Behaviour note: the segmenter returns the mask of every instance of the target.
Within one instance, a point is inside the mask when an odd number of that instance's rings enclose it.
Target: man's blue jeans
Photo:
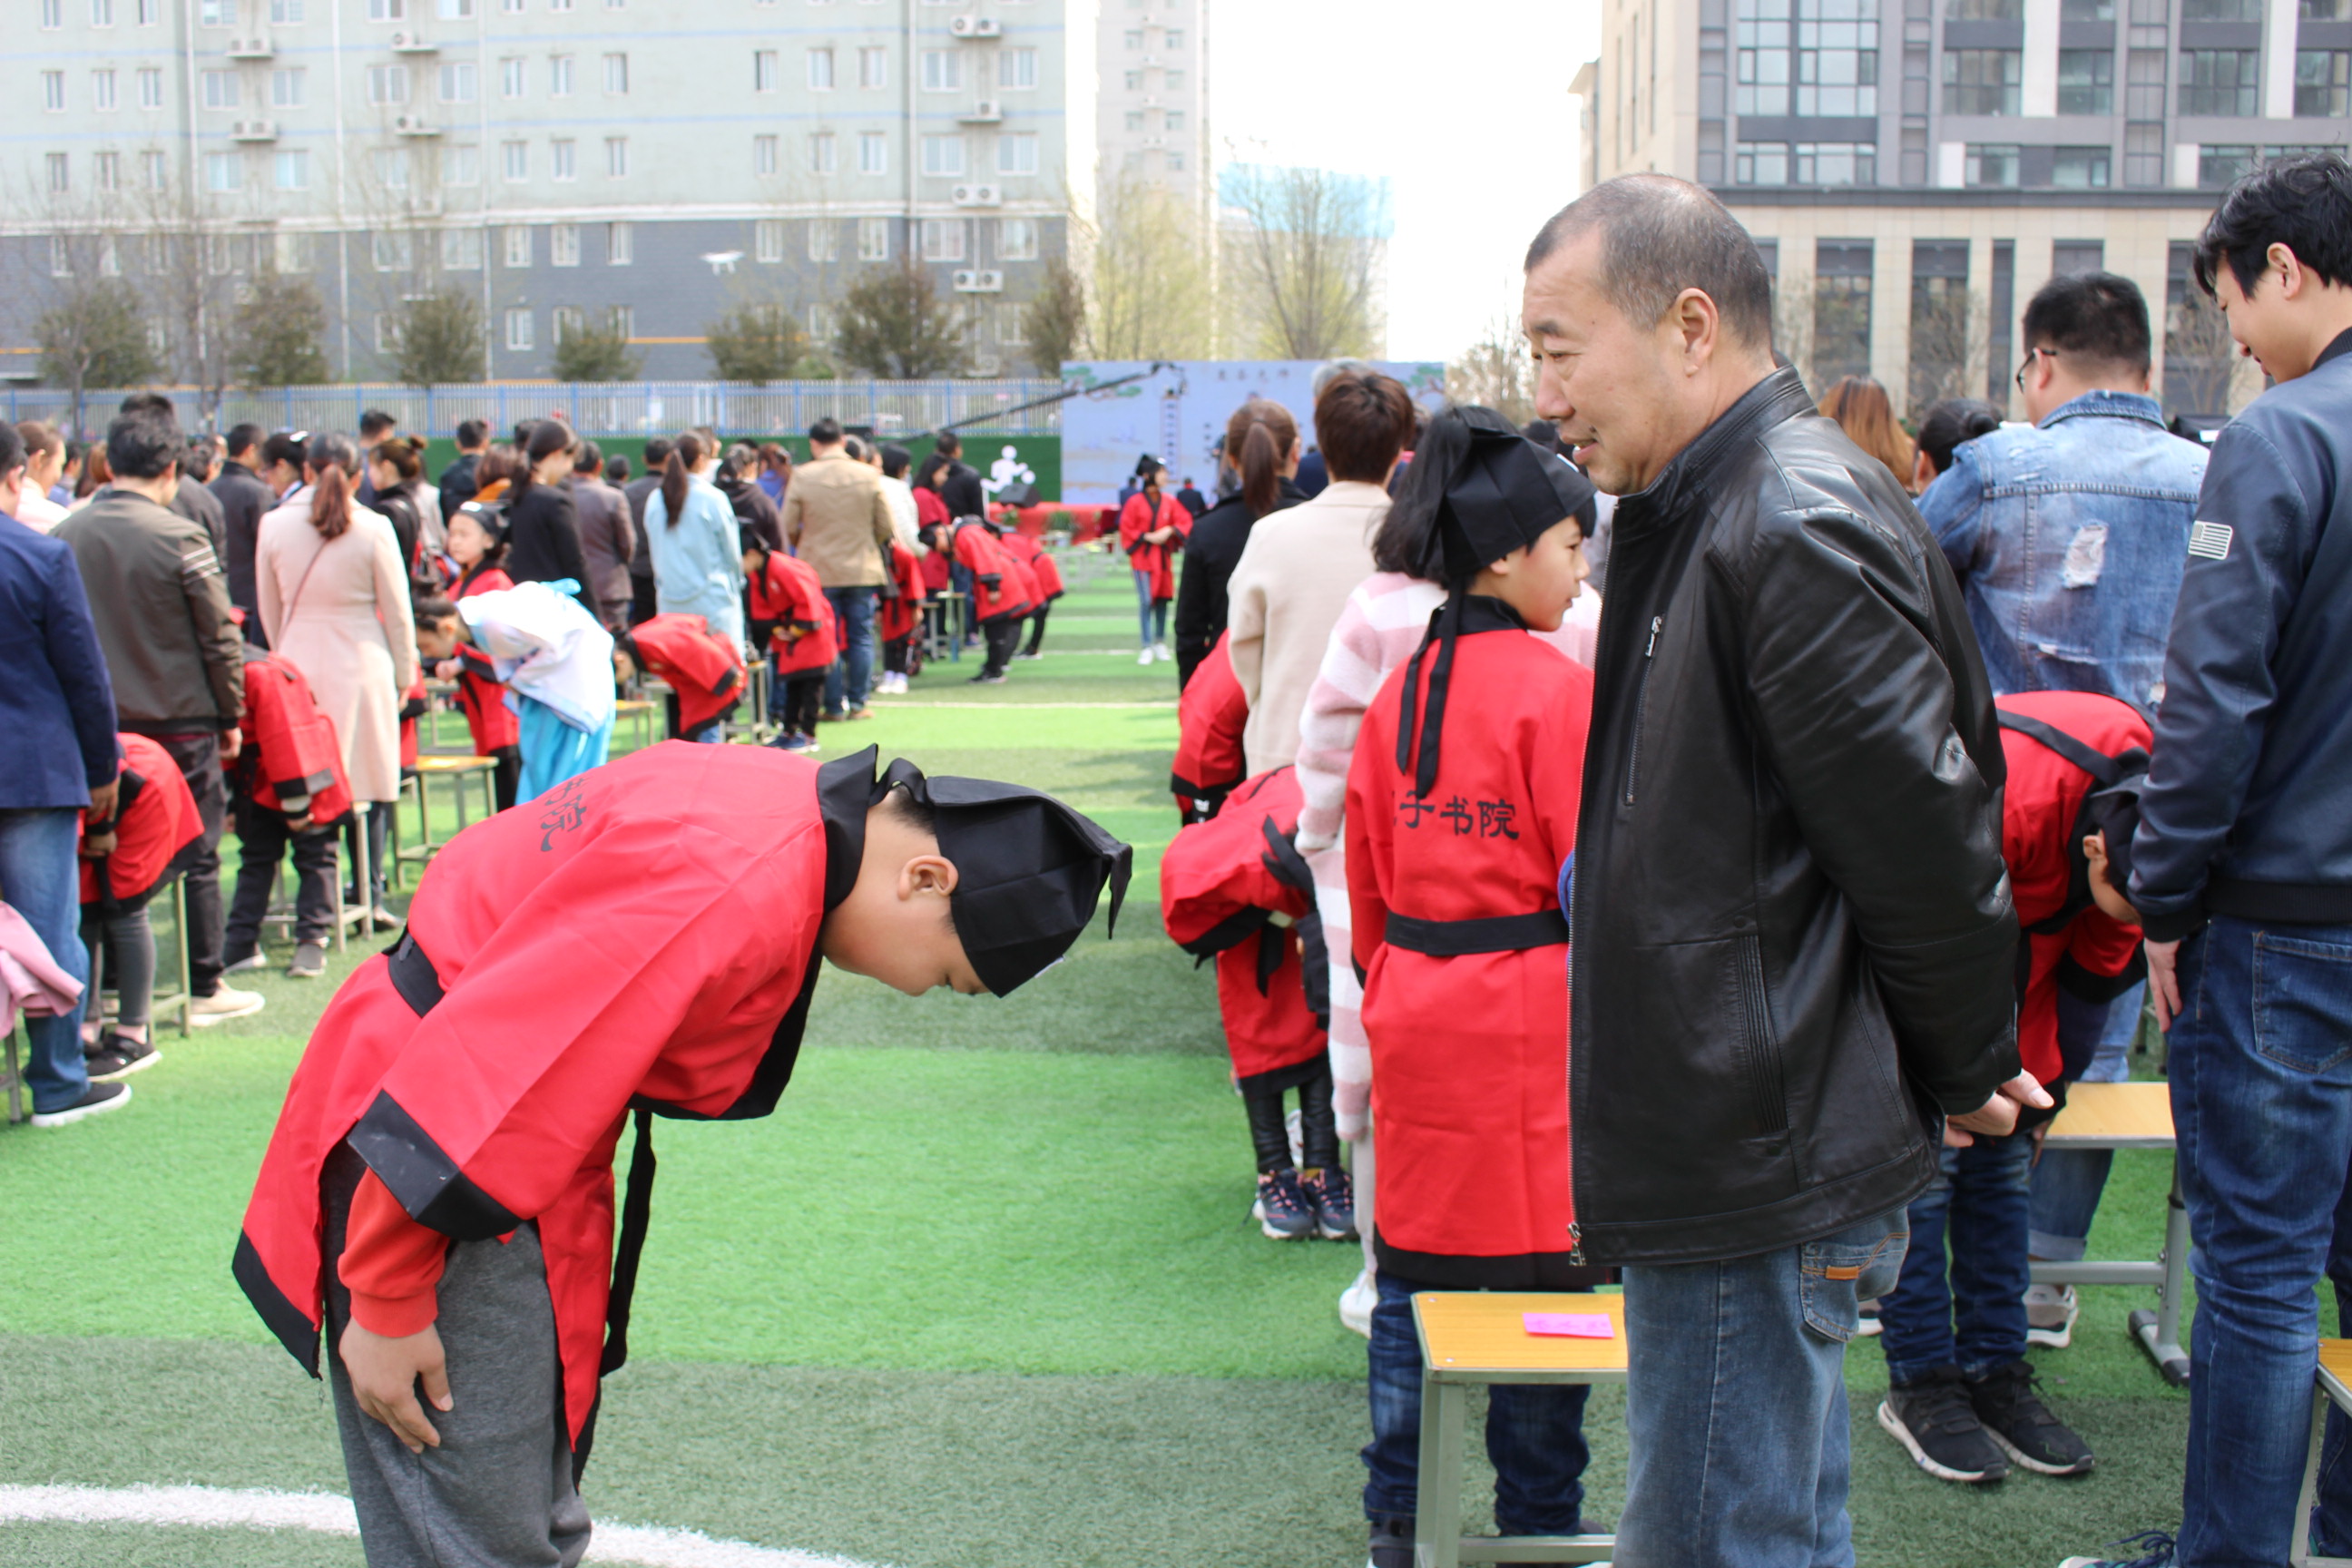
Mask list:
[[[1916,1383],[1940,1368],[1955,1366],[1972,1378],[2024,1356],[2028,1321],[2022,1295],[2029,1284],[2029,1176],[2034,1151],[2031,1133],[1978,1139],[1969,1149],[1942,1149],[1937,1182],[1908,1205],[1910,1238],[1896,1289],[1881,1301],[1882,1341],[1891,1382],[1898,1386]]]
[[[874,620],[877,589],[871,587],[825,588],[825,595],[839,616],[845,637],[842,658],[826,672],[824,692],[826,711],[836,718],[866,708],[869,693],[875,648]]]
[[[87,952],[79,937],[79,812],[70,808],[0,810],[0,898],[22,916],[48,950],[58,968],[86,984],[89,975]],[[89,1086],[79,1032],[88,998],[63,1016],[26,1017],[31,1049],[23,1073],[37,1113],[64,1110],[79,1100]]]
[[[2058,1261],[2078,1261],[2085,1256],[2087,1237],[2112,1166],[2112,1150],[2045,1149],[2034,1167],[2031,1182],[2030,1257]],[[2130,1047],[2142,1016],[2147,987],[2143,982],[2106,1004],[2087,1003],[2061,989],[2058,999],[2061,1048],[2073,1058],[2073,1041],[2080,1032],[2095,1034],[2087,1067],[2075,1081],[2097,1083],[2128,1081],[2130,1075]]]
[[[1859,1301],[1893,1290],[1906,1249],[1906,1211],[1899,1208],[1823,1239],[1755,1256],[1700,1264],[1627,1267],[1623,1271],[1629,1362],[1627,1417],[1630,1444],[1628,1495],[1616,1534],[1618,1568],[1850,1568],[1854,1561],[1847,1510],[1850,1421],[1843,1373],[1845,1345],[1857,1328]]]
[[[1581,1423],[1590,1388],[1585,1385],[1497,1385],[1489,1390],[1486,1447],[1496,1472],[1496,1522],[1505,1534],[1580,1534],[1580,1478],[1590,1458]],[[1398,1279],[1384,1272],[1379,1276],[1368,1355],[1372,1440],[1360,1451],[1369,1473],[1363,1497],[1367,1519],[1410,1521],[1416,1514],[1423,1367],[1412,1320],[1412,1295],[1435,1287]]]
[[[2190,1415],[2178,1561],[2185,1568],[2287,1563],[2311,1415],[2319,1325],[2315,1290],[2324,1277],[2334,1283],[2339,1310],[2352,1315],[2352,926],[2263,926],[2224,916],[2181,944],[2177,964],[2185,1011],[2171,1029],[2168,1060],[2180,1176],[2193,1241],[2189,1261],[2199,1300],[2191,1336]],[[2327,1418],[2315,1544],[2322,1555],[2352,1555],[2352,1425],[2331,1408]]]

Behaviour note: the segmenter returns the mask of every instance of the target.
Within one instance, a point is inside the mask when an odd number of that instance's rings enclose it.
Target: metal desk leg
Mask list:
[[[330,826],[323,829],[329,836],[332,852],[331,903],[334,912],[333,926],[335,949],[341,954],[347,947],[346,905],[344,901],[345,879],[344,836],[339,829]],[[299,892],[299,873],[296,879],[298,908]]]
[[[1467,1385],[1433,1380],[1423,1373],[1415,1555],[1416,1568],[1458,1568],[1462,1539],[1461,1494],[1467,1407]]]
[[[7,1034],[5,1047],[8,1100],[7,1120],[11,1125],[19,1123],[26,1119],[22,1107],[22,1060],[19,1050],[17,1031],[12,1026]]]
[[[2157,1364],[2169,1384],[2185,1387],[2190,1377],[2190,1357],[2180,1342],[2180,1324],[2190,1246],[2189,1226],[2179,1182],[2179,1156],[2176,1152],[2174,1177],[2168,1203],[2168,1223],[2162,1264],[2164,1274],[2158,1309],[2153,1312],[2144,1309],[2132,1311],[2127,1320],[2130,1330]]]
[[[173,879],[173,898],[174,934],[180,987],[177,1007],[179,1034],[185,1039],[192,1033],[193,979],[184,876]],[[150,1034],[153,1035],[156,1020],[151,1007]]]

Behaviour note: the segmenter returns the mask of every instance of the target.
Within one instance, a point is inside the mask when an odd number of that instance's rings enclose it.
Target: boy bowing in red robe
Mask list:
[[[1132,853],[1076,811],[1020,785],[924,775],[903,761],[877,778],[873,749],[826,765],[772,748],[660,744],[587,773],[457,836],[427,868],[398,947],[358,970],[323,1016],[293,1079],[245,1219],[233,1271],[264,1321],[308,1369],[325,1356],[353,1497],[370,1563],[577,1562],[589,1528],[575,1486],[587,1452],[601,1375],[625,1360],[628,1309],[651,1196],[650,1115],[703,1121],[765,1116],[790,1078],[822,958],[907,992],[1009,993],[1059,958],[1085,926],[1107,881],[1115,921]],[[613,1157],[630,1110],[637,1125],[615,1260]]]

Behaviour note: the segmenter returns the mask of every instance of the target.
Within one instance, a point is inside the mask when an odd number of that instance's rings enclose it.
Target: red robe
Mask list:
[[[2000,732],[2009,777],[2003,795],[2003,845],[2018,920],[2032,955],[2019,1009],[2018,1033],[2021,1066],[2047,1087],[2063,1077],[2057,1024],[2058,989],[2070,968],[2101,979],[2119,976],[2130,968],[2141,942],[2140,928],[2116,921],[2093,905],[2082,910],[2060,931],[2036,933],[2028,929],[2063,911],[2072,885],[2078,813],[2095,784],[2091,775],[2026,734],[2005,729]],[[2046,691],[2000,697],[1996,707],[2034,718],[2109,756],[2153,746],[2150,727],[2136,710],[2120,700],[2095,693]]]
[[[973,575],[972,605],[974,621],[984,624],[1003,616],[1025,615],[1031,606],[1019,589],[1024,575],[1006,555],[992,532],[982,523],[971,521],[953,525],[951,551],[956,562],[965,566]]]
[[[1292,1070],[1320,1060],[1327,1051],[1328,1001],[1318,1010],[1307,983],[1299,924],[1316,912],[1311,875],[1286,841],[1296,830],[1302,797],[1293,768],[1286,766],[1252,778],[1235,790],[1215,818],[1182,828],[1165,853],[1160,872],[1163,921],[1171,938],[1197,957],[1215,956],[1221,1016],[1234,1072],[1244,1089],[1272,1091],[1293,1085]],[[1267,834],[1268,825],[1283,843],[1279,848]]]
[[[1248,709],[1246,695],[1229,659],[1229,633],[1223,633],[1197,667],[1179,700],[1179,743],[1171,764],[1171,785],[1180,811],[1190,821],[1213,816],[1227,795],[1246,774],[1243,741]]]
[[[1395,755],[1406,664],[1391,672],[1364,719],[1349,774],[1346,810],[1346,859],[1355,962],[1365,975],[1361,1015],[1372,1058],[1373,1110],[1380,1139],[1374,1205],[1380,1266],[1406,1279],[1457,1288],[1564,1289],[1570,1239],[1567,948],[1557,893],[1559,868],[1573,849],[1592,689],[1591,672],[1500,617],[1472,614],[1457,646],[1434,789],[1420,799]],[[1540,914],[1550,910],[1559,937],[1541,945],[1438,957],[1389,941],[1391,916],[1442,922]]]
[[[898,590],[896,596],[880,601],[877,615],[877,637],[887,645],[911,636],[920,624],[923,601],[927,591],[922,559],[904,542],[894,541],[889,548],[891,574]]]
[[[246,651],[240,754],[231,769],[241,788],[259,807],[283,812],[289,800],[304,800],[314,824],[331,823],[351,809],[352,799],[332,721],[321,711],[302,673],[284,658],[248,647]]]
[[[772,602],[778,611],[771,644],[778,657],[778,674],[782,677],[803,676],[827,669],[839,654],[835,613],[815,569],[798,558],[772,553],[769,559],[769,574],[778,593]]]
[[[1162,494],[1156,510],[1148,496],[1140,491],[1129,498],[1120,514],[1118,529],[1120,547],[1127,552],[1132,570],[1149,574],[1153,601],[1172,600],[1175,595],[1174,557],[1188,537],[1192,520],[1191,512],[1171,495]],[[1163,544],[1142,543],[1142,535],[1164,527],[1174,527],[1175,535]]]
[[[951,519],[942,498],[933,489],[918,486],[913,491],[917,503],[919,530],[927,532],[933,525],[949,523]],[[939,549],[933,549],[921,558],[919,564],[927,592],[939,593],[949,591],[951,585],[949,559]]]
[[[1037,539],[1026,532],[1010,531],[999,535],[999,542],[1007,553],[1028,570],[1035,584],[1036,594],[1032,608],[1041,608],[1065,595],[1066,587],[1056,562]]]
[[[710,631],[704,616],[684,613],[657,615],[628,630],[642,668],[663,679],[679,697],[679,723],[690,734],[730,711],[741,700],[746,668],[741,647],[727,636]]]
[[[326,1159],[346,1139],[372,1168],[355,1196],[341,1273],[366,1326],[405,1332],[396,1310],[437,1284],[446,1237],[486,1239],[538,1220],[559,1342],[564,1405],[575,1442],[594,1405],[614,1249],[613,1157],[627,1108],[640,1096],[667,1116],[738,1119],[767,1114],[790,1076],[816,976],[821,921],[854,880],[873,789],[870,752],[828,765],[766,747],[661,745],[621,758],[459,834],[427,868],[408,915],[408,933],[436,973],[443,996],[424,1014],[403,996],[385,956],[371,958],[330,1003],[293,1077],[246,1215],[234,1272],[261,1316],[297,1358],[316,1373],[325,1287],[320,1181]]]
[[[195,801],[178,765],[158,742],[142,735],[120,733],[117,740],[123,756],[119,765],[117,800],[111,818],[100,821],[87,807],[82,814],[82,838],[113,828],[118,842],[106,856],[79,859],[79,901],[85,904],[117,902],[143,897],[158,883],[181,850],[202,835],[203,826]]]
[[[506,686],[497,679],[494,659],[475,645],[461,643],[457,656],[462,667],[458,680],[458,700],[467,719],[476,755],[491,756],[502,748],[520,746],[519,717],[505,704]],[[515,585],[509,574],[498,567],[487,568],[461,583],[457,597],[509,589]]]

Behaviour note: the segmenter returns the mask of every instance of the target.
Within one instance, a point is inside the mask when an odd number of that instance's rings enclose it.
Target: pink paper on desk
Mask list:
[[[1547,1313],[1529,1312],[1522,1314],[1524,1330],[1531,1335],[1553,1337],[1572,1337],[1606,1340],[1614,1338],[1612,1318],[1606,1313]]]

